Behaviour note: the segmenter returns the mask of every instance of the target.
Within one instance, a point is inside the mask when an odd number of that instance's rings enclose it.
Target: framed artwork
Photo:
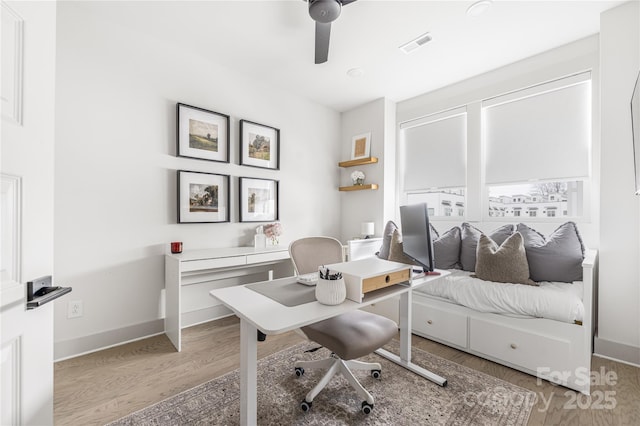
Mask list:
[[[240,197],[239,196],[240,211],[240,222],[258,222],[279,220],[279,203],[278,199],[279,193],[279,182],[275,180],[255,178],[239,177]]]
[[[244,165],[272,169],[279,169],[280,136],[280,130],[272,127],[245,120],[240,120],[240,165]]]
[[[190,171],[179,170],[177,175],[178,199],[178,223],[206,223],[229,222],[229,176],[225,175]]]
[[[352,139],[351,160],[366,158],[370,158],[370,150],[371,132],[362,134],[353,137]]]
[[[176,108],[177,120],[177,156],[223,162],[229,162],[229,138],[230,116],[177,102]]]

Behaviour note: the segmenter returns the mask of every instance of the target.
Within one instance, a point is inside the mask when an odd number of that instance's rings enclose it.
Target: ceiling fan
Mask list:
[[[331,23],[339,17],[342,7],[347,5],[357,0],[308,0],[309,14],[316,23],[315,38],[315,64],[319,64],[327,62],[330,37]]]

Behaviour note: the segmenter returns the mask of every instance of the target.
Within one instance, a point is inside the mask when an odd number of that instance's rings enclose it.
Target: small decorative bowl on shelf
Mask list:
[[[354,186],[355,185],[364,185],[365,175],[362,171],[357,170],[351,173],[351,178]]]

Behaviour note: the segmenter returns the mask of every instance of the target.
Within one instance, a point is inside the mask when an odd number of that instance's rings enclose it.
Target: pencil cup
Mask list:
[[[320,278],[316,284],[315,293],[316,298],[319,303],[327,305],[336,305],[342,303],[346,298],[346,288],[344,278],[333,280],[328,280]]]

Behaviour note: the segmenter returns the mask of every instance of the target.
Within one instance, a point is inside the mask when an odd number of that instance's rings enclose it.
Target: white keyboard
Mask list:
[[[312,273],[304,274],[297,276],[297,282],[305,285],[312,286],[316,285],[318,280],[318,272],[314,272]]]

